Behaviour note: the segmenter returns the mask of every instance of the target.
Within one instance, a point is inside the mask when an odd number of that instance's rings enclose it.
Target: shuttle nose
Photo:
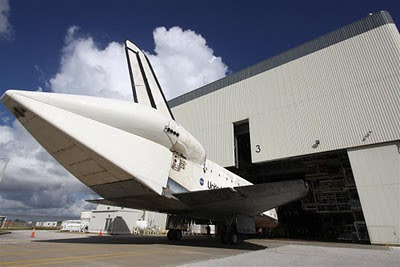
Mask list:
[[[11,96],[16,90],[7,90],[2,96],[1,98],[2,100]]]
[[[45,111],[56,110],[62,112],[58,120],[62,121],[64,116],[70,113],[111,126],[116,128],[145,138],[169,148],[171,147],[171,142],[167,135],[162,134],[165,127],[169,122],[170,119],[166,117],[158,111],[149,107],[131,102],[119,100],[88,96],[64,94],[42,92],[13,90],[9,90],[2,96],[2,102],[14,115],[23,124],[25,120],[29,120],[29,115],[41,114]]]
[[[7,104],[6,103],[16,91],[14,90],[8,90],[1,96],[1,100],[3,104]]]
[[[21,101],[21,96],[23,96],[23,91],[13,90],[8,90],[1,96],[1,101],[17,119],[24,118],[26,117],[26,113],[27,111],[26,107],[21,103],[24,101]]]
[[[22,101],[21,97],[30,98],[30,94],[31,95],[38,92],[23,91],[19,90],[7,90],[1,97],[1,101],[9,110],[15,114],[14,109],[18,109],[21,110],[22,108]]]
[[[11,97],[11,99],[18,95],[21,96],[29,97],[36,94],[40,93],[41,92],[24,91],[20,90],[16,90],[10,89],[11,90],[7,90],[1,97],[1,100],[4,105]]]
[[[143,109],[125,101],[92,97],[27,91],[8,90],[0,99],[4,104],[15,116],[19,121],[46,150],[70,172],[96,192],[103,192],[99,188],[105,184],[118,182],[131,183],[138,194],[153,192],[162,193],[162,188],[166,186],[172,155],[168,148],[159,144],[163,141],[155,142],[146,137],[157,131],[161,133],[166,122],[151,113],[152,108]],[[131,127],[132,121],[139,125],[141,120],[147,122],[146,132],[141,132],[143,138]],[[157,169],[152,165],[157,161]]]
[[[43,92],[32,91],[14,90],[7,90],[3,95],[1,98],[2,103],[7,106],[7,103],[11,100],[15,100],[13,101],[20,103],[25,101],[22,99],[28,100],[28,99],[48,104],[54,106],[56,106],[57,99],[62,99],[64,95],[60,94],[47,93]]]

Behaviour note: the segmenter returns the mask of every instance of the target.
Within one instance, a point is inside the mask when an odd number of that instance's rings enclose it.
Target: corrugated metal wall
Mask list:
[[[400,148],[400,142],[395,142],[386,144],[370,146],[368,148],[356,149],[349,149],[348,153],[363,210],[363,212],[367,225],[370,239],[372,244],[393,244],[400,245]]]
[[[237,81],[225,87],[202,94],[194,98],[172,100],[173,110],[176,119],[204,145],[208,158],[224,166],[234,166],[233,122],[249,118],[253,162],[260,162],[302,155],[390,141],[400,139],[400,36],[396,27],[392,22],[386,20],[380,27],[372,23],[377,19],[375,15],[340,29],[339,33],[349,31],[357,31],[357,26],[364,27],[361,32],[344,38],[339,42],[335,41],[330,45],[255,75]],[[326,41],[330,34],[307,43],[309,47],[318,46],[318,42]],[[316,139],[321,143],[317,148],[313,148]],[[256,153],[256,145],[261,146],[261,153]],[[305,45],[296,48],[303,50]],[[338,34],[338,30],[330,35]],[[368,25],[370,30],[364,28]]]

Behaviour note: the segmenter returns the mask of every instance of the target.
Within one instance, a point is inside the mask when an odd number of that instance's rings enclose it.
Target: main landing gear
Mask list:
[[[220,240],[222,244],[228,244],[235,245],[238,243],[239,239],[238,233],[233,229],[230,229],[229,232],[225,226],[222,228],[224,228],[220,233]]]
[[[177,229],[170,229],[167,234],[168,241],[169,240],[180,240],[182,237],[182,231]]]
[[[226,220],[226,225],[221,225],[220,232],[219,230],[220,239],[222,244],[228,244],[235,245],[239,242],[239,238],[238,234],[236,230],[235,218],[233,216],[231,217],[227,217]]]

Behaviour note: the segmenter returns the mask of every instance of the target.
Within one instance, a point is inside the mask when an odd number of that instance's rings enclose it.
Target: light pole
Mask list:
[[[2,179],[6,169],[7,165],[9,161],[9,159],[4,158],[0,157],[0,160],[4,161],[5,164],[4,165],[0,173],[0,183]]]

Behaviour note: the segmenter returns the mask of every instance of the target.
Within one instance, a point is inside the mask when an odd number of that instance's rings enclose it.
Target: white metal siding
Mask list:
[[[393,244],[400,245],[400,142],[389,144],[379,145],[363,148],[349,149],[348,153],[363,210],[363,213],[366,221],[370,239],[372,244]]]
[[[307,154],[391,141],[400,139],[400,36],[394,24],[390,23],[373,29],[256,75],[174,107],[173,112],[177,121],[196,137],[205,148],[208,158],[224,166],[234,166],[233,122],[249,118],[253,162],[261,162]],[[318,138],[320,145],[315,149],[311,147]],[[255,153],[255,145],[260,145],[261,153]],[[362,141],[368,131],[373,131],[366,140]]]

